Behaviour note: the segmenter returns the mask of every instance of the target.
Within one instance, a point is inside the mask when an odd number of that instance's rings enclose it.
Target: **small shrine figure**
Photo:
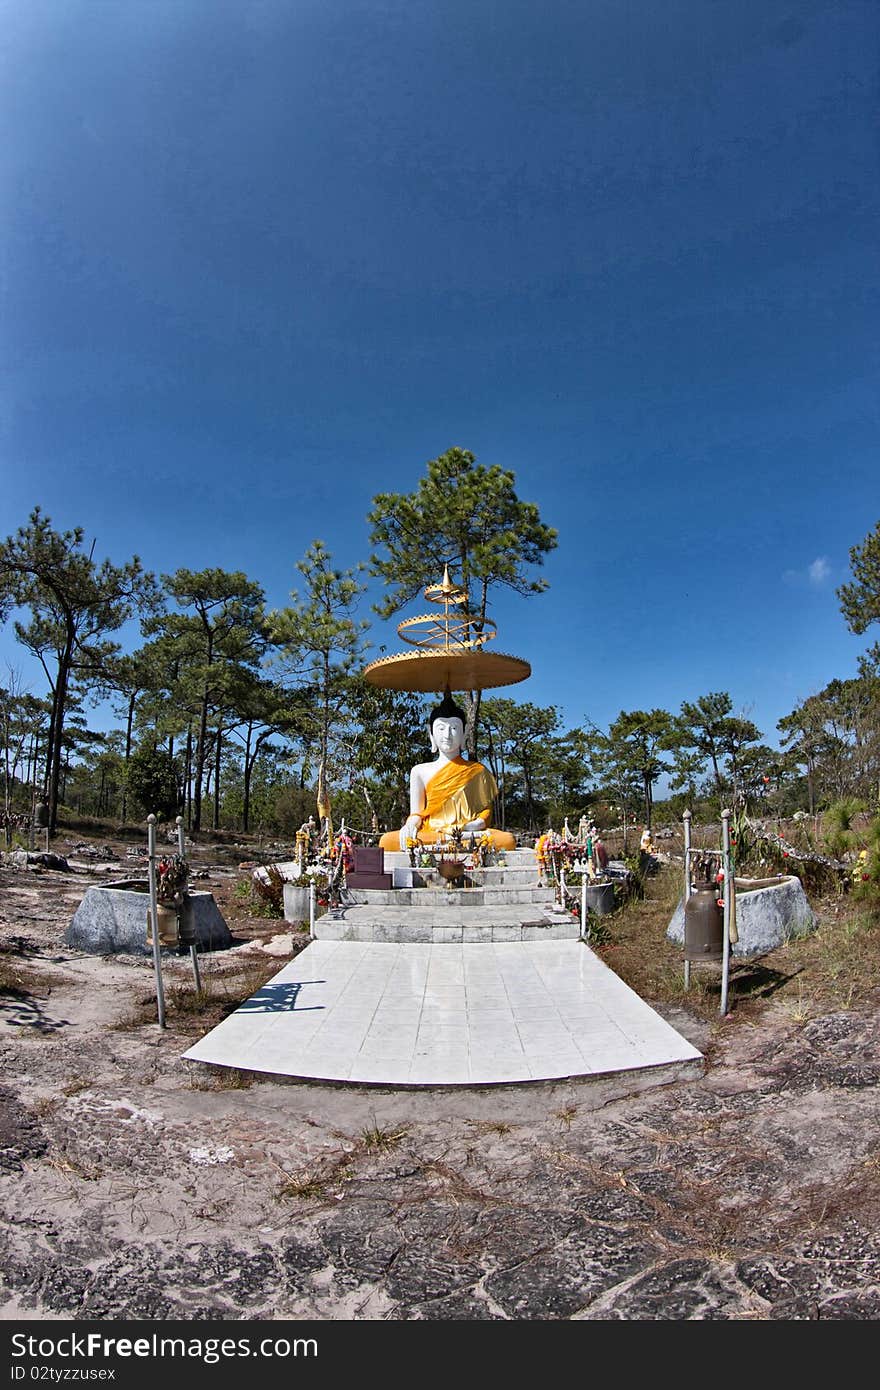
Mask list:
[[[569,825],[568,817],[565,816],[562,832],[562,838],[564,842],[569,843],[573,842],[574,836]]]

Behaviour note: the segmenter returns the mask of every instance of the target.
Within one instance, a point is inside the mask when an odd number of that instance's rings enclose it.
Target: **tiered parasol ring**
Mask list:
[[[496,638],[496,624],[490,620],[481,620],[467,611],[467,591],[452,583],[446,565],[442,582],[427,587],[423,593],[429,601],[443,607],[443,616],[429,613],[404,620],[398,627],[399,636],[419,650],[382,657],[365,668],[364,677],[372,686],[411,692],[440,692],[444,690],[482,690],[521,682],[531,674],[530,663],[512,655],[484,650],[485,643]]]

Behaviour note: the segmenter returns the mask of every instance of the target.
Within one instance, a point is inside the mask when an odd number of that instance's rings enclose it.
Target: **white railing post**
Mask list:
[[[723,810],[721,814],[722,824],[722,854],[724,875],[723,888],[723,945],[720,1013],[722,1017],[726,1015],[728,1007],[729,968],[730,946],[730,925],[732,894],[730,840],[730,810]]]
[[[686,809],[683,814],[684,856],[684,881],[683,904],[686,913],[688,899],[691,894],[690,854],[691,848],[691,820],[692,814],[690,810]],[[689,989],[690,981],[690,962],[685,956],[684,969],[684,982],[685,990]]]
[[[157,1002],[158,1022],[160,1028],[165,1029],[165,1006],[161,962],[161,950],[159,941],[156,848],[156,818],[154,814],[150,814],[147,819],[148,837],[148,864],[150,913],[152,929],[152,940]]]
[[[197,992],[201,993],[202,989],[196,942],[194,938],[190,943],[190,953],[195,985]],[[179,857],[184,861],[186,857],[185,850],[185,834],[183,817],[178,814],[176,821]],[[191,908],[190,922],[194,922],[194,913]]]

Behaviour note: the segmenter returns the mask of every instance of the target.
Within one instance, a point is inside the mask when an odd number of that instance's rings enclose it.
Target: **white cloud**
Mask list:
[[[803,570],[790,569],[783,572],[782,579],[785,584],[796,587],[808,584],[813,587],[821,587],[829,577],[831,573],[831,568],[828,558],[823,555],[815,559]]]
[[[813,561],[808,568],[808,576],[810,584],[814,586],[819,586],[827,579],[830,573],[830,565],[828,560],[825,556],[820,556]]]

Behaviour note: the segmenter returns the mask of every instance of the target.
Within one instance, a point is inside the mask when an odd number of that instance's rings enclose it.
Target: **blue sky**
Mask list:
[[[239,568],[264,585],[270,606],[284,605],[308,543],[321,536],[343,567],[369,557],[366,515],[376,491],[414,489],[427,461],[455,444],[516,472],[518,490],[560,534],[542,598],[498,600],[499,647],[530,659],[533,678],[509,693],[606,726],[622,708],[667,707],[724,688],[773,742],[776,720],[834,676],[849,676],[869,639],[848,634],[833,591],[848,575],[848,554],[880,517],[877,477],[878,9],[847,0],[360,0],[63,0],[0,0],[4,294],[1,535],[14,531],[38,502],[59,527],[83,525],[99,556],[122,562],[136,552],[150,569]],[[0,661],[26,665],[8,630],[0,636]]]

